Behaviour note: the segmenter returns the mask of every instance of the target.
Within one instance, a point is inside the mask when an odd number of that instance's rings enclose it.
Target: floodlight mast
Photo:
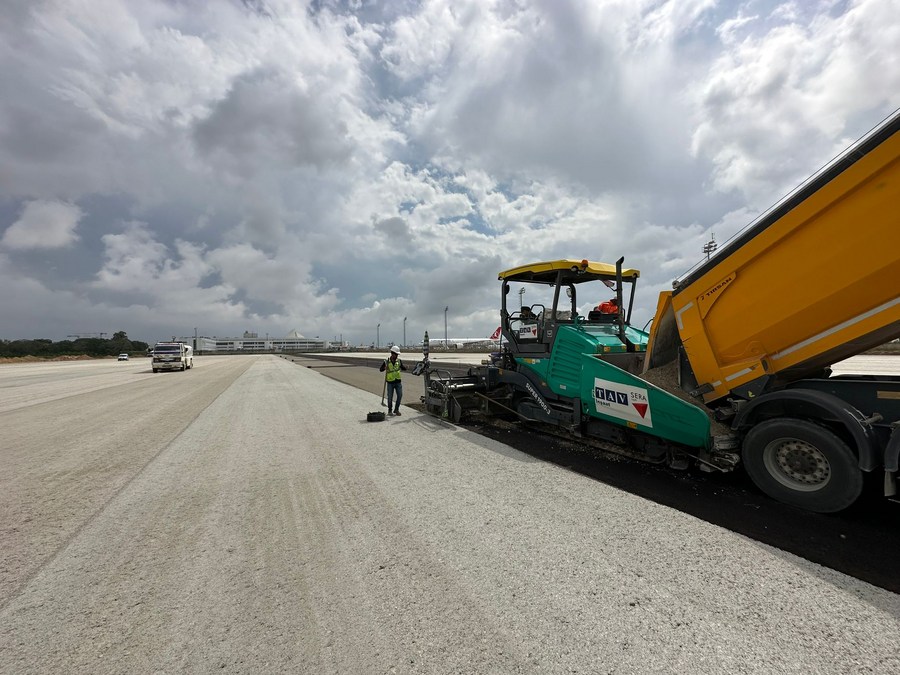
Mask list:
[[[711,240],[703,245],[702,251],[706,254],[708,261],[710,258],[712,253],[717,250],[717,244],[715,240],[715,234],[711,232]]]

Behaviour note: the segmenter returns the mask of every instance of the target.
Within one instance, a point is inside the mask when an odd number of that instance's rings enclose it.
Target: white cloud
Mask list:
[[[723,43],[731,45],[737,43],[738,39],[738,34],[743,29],[759,19],[759,15],[754,15],[746,16],[741,13],[737,16],[721,23],[716,29],[716,33]]]
[[[699,123],[693,137],[694,154],[712,159],[714,166],[710,184],[721,191],[738,190],[755,203],[768,199],[770,203],[822,165],[866,129],[847,124],[866,112],[874,122],[879,116],[870,112],[895,110],[900,104],[900,59],[895,46],[900,43],[900,4],[895,0],[855,2],[842,14],[832,15],[827,5],[801,22],[793,11],[778,11],[772,16],[789,17],[790,21],[732,44],[728,38],[733,21],[722,24],[730,29],[721,31],[728,46],[713,63],[708,79],[697,84]]]
[[[55,201],[38,200],[26,203],[19,219],[6,229],[0,242],[6,248],[16,250],[65,248],[78,240],[76,229],[83,213],[80,208],[70,203]]]
[[[125,225],[124,231],[116,234],[107,234],[102,237],[105,248],[106,263],[96,276],[94,288],[103,288],[114,291],[132,291],[153,288],[154,294],[163,297],[169,292],[185,286],[193,287],[207,270],[198,269],[192,274],[186,274],[183,264],[171,260],[166,246],[154,239],[152,234],[144,223],[133,222]]]

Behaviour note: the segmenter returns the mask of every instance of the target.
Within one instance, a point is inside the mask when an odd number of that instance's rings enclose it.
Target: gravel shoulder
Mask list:
[[[593,672],[792,673],[897,672],[900,666],[896,641],[900,624],[900,597],[677,512],[524,455],[502,444],[405,409],[403,417],[367,424],[366,412],[380,409],[378,395],[346,386],[312,369],[275,357],[231,358],[226,370],[162,375],[158,400],[178,400],[163,414],[144,409],[142,415],[161,423],[173,419],[171,436],[154,436],[123,473],[108,475],[92,450],[99,425],[71,423],[65,451],[36,429],[52,402],[4,414],[24,424],[13,453],[3,452],[3,463],[16,462],[6,488],[23,478],[38,491],[40,466],[68,462],[68,474],[56,480],[73,501],[80,492],[102,492],[67,521],[61,507],[56,512],[68,529],[45,549],[25,551],[20,559],[30,572],[6,585],[0,608],[0,672],[265,672],[534,673]],[[137,384],[95,402],[91,413],[115,420],[125,394]],[[109,461],[141,432],[155,433],[140,425],[104,443]],[[56,413],[73,415],[95,393],[74,396]],[[47,517],[18,542],[52,531],[56,521]],[[2,506],[51,496],[48,490],[21,494]],[[2,549],[9,546],[10,522],[3,522]]]

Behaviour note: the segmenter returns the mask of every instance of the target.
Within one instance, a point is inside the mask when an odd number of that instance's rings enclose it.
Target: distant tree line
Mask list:
[[[141,341],[133,341],[128,338],[126,332],[120,331],[113,334],[112,338],[97,338],[89,337],[55,342],[48,339],[20,340],[0,340],[0,357],[7,358],[29,356],[48,358],[83,355],[94,357],[114,356],[123,353],[137,353],[146,354],[148,344]]]

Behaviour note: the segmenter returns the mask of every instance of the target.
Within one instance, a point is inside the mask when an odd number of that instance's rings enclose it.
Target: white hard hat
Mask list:
[[[392,346],[390,350],[391,352],[399,355],[400,353],[400,349],[398,346],[394,345],[395,346]]]

